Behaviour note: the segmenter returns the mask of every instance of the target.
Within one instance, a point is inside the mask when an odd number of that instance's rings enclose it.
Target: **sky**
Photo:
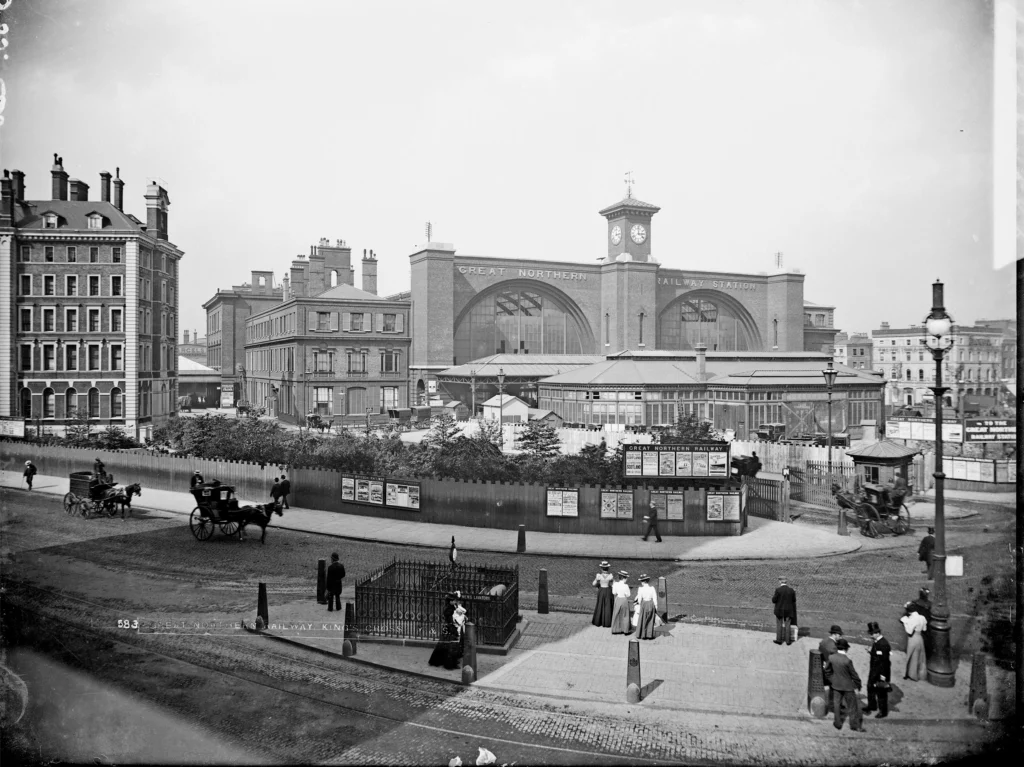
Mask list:
[[[921,322],[931,307],[931,281],[946,282],[946,307],[960,324],[1015,315],[1013,266],[993,268],[993,41],[991,4],[974,0],[731,0],[663,2],[318,2],[98,0],[13,0],[0,17],[9,27],[2,72],[7,102],[0,134],[0,165],[25,171],[29,199],[48,199],[53,152],[99,198],[99,171],[121,167],[126,210],[145,220],[144,186],[155,178],[169,191],[169,239],[185,252],[181,267],[180,328],[206,330],[203,303],[219,289],[247,282],[254,268],[285,276],[293,258],[324,237],[349,243],[360,287],[362,249],[377,252],[380,295],[409,290],[409,257],[425,240],[425,221],[433,222],[433,240],[454,243],[458,254],[591,262],[606,254],[606,224],[597,211],[625,196],[624,175],[633,171],[633,196],[662,207],[651,224],[652,253],[665,267],[754,274],[774,270],[774,254],[806,275],[805,300],[836,307],[835,326],[852,332]]]

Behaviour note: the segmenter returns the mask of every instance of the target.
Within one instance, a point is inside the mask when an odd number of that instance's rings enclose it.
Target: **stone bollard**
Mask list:
[[[526,553],[526,530],[525,525],[521,524],[518,527],[518,536],[516,553]]]
[[[823,718],[826,714],[828,707],[824,681],[820,650],[812,649],[809,654],[808,685],[807,699],[809,713],[818,718]]]
[[[639,642],[640,641],[633,639],[629,641],[628,652],[626,699],[627,703],[639,703],[641,699],[641,684]]]
[[[471,684],[477,680],[477,652],[476,643],[475,624],[468,622],[465,625],[464,649],[462,661],[462,680],[464,684]]]
[[[847,526],[846,509],[840,509],[839,512],[838,535],[843,536],[847,536],[850,534]]]
[[[538,614],[548,614],[549,610],[548,593],[548,574],[546,568],[541,568],[539,572],[538,603],[537,610]]]
[[[316,599],[318,604],[324,604],[327,602],[326,593],[326,569],[327,565],[325,559],[318,559],[317,574]]]
[[[662,621],[668,623],[668,607],[666,577],[660,576],[658,580],[657,595],[658,595],[657,604],[657,609]]]
[[[258,599],[257,616],[262,618],[265,626],[269,626],[268,601],[266,584],[261,581],[258,585]]]
[[[344,658],[357,654],[357,632],[355,624],[354,607],[351,602],[345,602],[344,628],[342,654]]]

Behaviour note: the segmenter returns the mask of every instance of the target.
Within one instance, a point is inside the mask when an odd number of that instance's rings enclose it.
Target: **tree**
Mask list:
[[[561,443],[555,428],[546,422],[538,420],[533,420],[528,422],[526,427],[517,440],[517,447],[529,455],[544,458],[549,458],[559,454]]]
[[[461,428],[453,415],[449,412],[442,412],[431,419],[431,429],[425,437],[423,441],[435,447],[445,447],[451,444],[455,438],[461,434]]]
[[[710,422],[701,419],[693,412],[686,413],[680,412],[679,416],[673,427],[664,433],[661,440],[662,444],[683,444],[712,442],[713,443],[721,443],[725,442],[715,430]]]
[[[471,438],[471,439],[500,448],[503,442],[502,427],[496,419],[484,419],[477,420],[478,428]]]

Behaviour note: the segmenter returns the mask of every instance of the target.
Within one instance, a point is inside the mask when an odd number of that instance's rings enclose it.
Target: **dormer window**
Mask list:
[[[92,214],[88,216],[88,229],[103,229],[103,217],[98,214]]]
[[[43,217],[44,224],[44,228],[58,228],[58,215],[50,213],[52,214],[45,214]]]

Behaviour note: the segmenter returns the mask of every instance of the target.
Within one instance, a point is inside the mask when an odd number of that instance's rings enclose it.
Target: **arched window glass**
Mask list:
[[[52,388],[46,388],[43,393],[43,418],[55,418],[55,395]]]
[[[77,391],[73,388],[67,388],[65,395],[65,412],[64,417],[68,419],[76,418],[77,412]]]
[[[657,332],[657,345],[659,349],[674,350],[690,350],[698,343],[703,343],[710,351],[750,351],[753,346],[740,318],[735,315],[729,307],[704,298],[682,299],[673,304],[662,314]],[[773,326],[777,346],[777,320]]]
[[[99,392],[97,388],[93,387],[88,391],[88,417],[92,419],[100,417]]]
[[[113,388],[110,394],[111,414],[111,418],[119,418],[123,417],[123,399],[121,390],[118,388]]]

